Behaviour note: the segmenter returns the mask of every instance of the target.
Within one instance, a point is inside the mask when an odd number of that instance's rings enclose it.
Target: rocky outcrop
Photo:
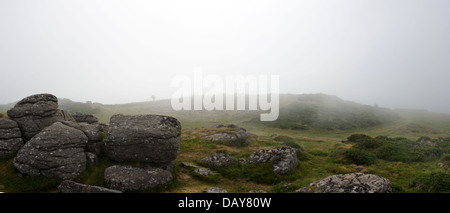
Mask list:
[[[243,128],[239,128],[239,127],[233,124],[228,124],[230,125],[217,125],[213,127],[212,131],[208,132],[206,136],[203,136],[203,138],[209,141],[214,142],[224,142],[240,144],[246,144],[250,141],[248,137],[247,131]]]
[[[54,177],[64,179],[72,179],[78,176],[86,167],[86,156],[84,150],[87,143],[88,139],[82,131],[75,129],[60,122],[56,122],[50,126],[45,128],[24,145],[18,152],[13,161],[13,164],[19,173],[26,175],[42,175],[48,177]]]
[[[206,157],[201,160],[204,164],[210,167],[221,167],[228,166],[234,163],[235,162],[235,158],[229,155],[225,154],[214,154]]]
[[[56,122],[65,121],[76,121],[69,113],[58,109],[58,99],[54,95],[48,94],[37,94],[25,98],[20,101],[11,109],[7,113],[9,117],[13,120],[17,122],[22,134],[22,137],[25,142],[29,140],[43,129],[51,125]]]
[[[179,121],[172,117],[157,115],[115,115],[111,117],[106,140],[106,152],[108,157],[113,160],[120,161],[129,161],[148,162],[163,165],[170,165],[176,159],[180,145],[181,126]]]
[[[252,153],[248,159],[249,164],[269,162],[273,162],[273,170],[276,174],[283,175],[289,173],[293,169],[297,167],[298,163],[297,154],[300,150],[287,146],[282,147],[270,150],[259,150]]]
[[[98,118],[94,116],[89,114],[85,114],[77,112],[73,113],[71,115],[75,120],[76,122],[81,123],[86,123],[91,124],[98,123]]]
[[[104,177],[109,187],[113,189],[122,191],[143,189],[152,188],[156,186],[166,184],[172,181],[173,178],[171,173],[169,171],[158,168],[150,167],[141,168],[129,166],[115,165],[105,169]]]
[[[59,190],[63,193],[122,193],[121,191],[117,190],[110,189],[102,187],[88,185],[77,183],[73,181],[67,180],[65,180],[61,182],[61,183],[58,187]]]
[[[392,193],[392,188],[389,180],[375,175],[370,174],[356,173],[351,173],[349,174],[345,174],[333,175],[312,183],[307,187],[298,190],[295,192],[303,192],[326,193]]]
[[[1,118],[0,119],[0,156],[2,156],[12,154],[18,151],[23,145],[23,141],[21,137],[21,133],[17,123],[14,121],[9,119]]]

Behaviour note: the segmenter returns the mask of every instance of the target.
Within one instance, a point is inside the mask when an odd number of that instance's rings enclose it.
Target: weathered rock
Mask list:
[[[289,173],[293,169],[297,167],[298,163],[297,154],[300,150],[287,146],[282,147],[270,150],[259,150],[252,153],[248,159],[248,163],[252,164],[256,163],[273,162],[273,170],[276,174],[283,175]]]
[[[88,114],[81,113],[77,112],[71,114],[71,116],[77,121],[75,122],[81,123],[83,122],[91,124],[98,123],[98,118],[92,115]]]
[[[21,137],[21,133],[17,123],[15,121],[8,119],[0,118],[0,156],[11,154],[16,152],[24,145],[23,141]]]
[[[204,164],[210,167],[221,167],[228,166],[234,163],[235,162],[235,158],[229,155],[225,154],[214,154],[206,157],[201,160]]]
[[[218,130],[213,131],[207,135],[202,137],[203,138],[212,142],[226,142],[244,144],[249,143],[250,140],[249,140],[247,132],[244,128],[240,128],[237,126],[233,124],[228,124],[230,125],[217,125],[212,128],[225,128],[220,130],[223,130],[218,132],[217,133]]]
[[[51,125],[56,122],[67,121],[75,121],[73,117],[68,113],[62,110],[58,110],[58,102],[57,98],[53,95],[49,94],[37,94],[25,98],[20,101],[11,109],[7,113],[9,117],[13,120],[17,122],[22,134],[22,137],[25,142],[31,139],[35,135],[39,133],[43,129]]]
[[[67,180],[65,180],[61,182],[61,183],[58,187],[59,190],[63,193],[122,193],[121,191],[97,186],[94,186],[77,183],[73,181]]]
[[[217,187],[211,187],[209,188],[205,190],[204,189],[204,193],[228,193],[228,191],[224,189]]]
[[[214,175],[216,174],[208,169],[204,168],[198,168],[194,170],[194,172],[202,176],[206,176],[205,177]]]
[[[107,183],[110,188],[122,191],[143,189],[152,188],[156,186],[166,184],[172,181],[173,178],[170,172],[159,168],[149,167],[141,168],[129,166],[115,165],[105,169],[104,176]]]
[[[86,157],[84,150],[88,139],[81,131],[58,122],[57,122],[43,129],[40,133],[36,135],[19,150],[13,161],[13,164],[19,173],[27,175],[42,175],[48,177],[54,177],[64,179],[72,179],[76,177],[85,169],[86,163]]]
[[[63,124],[70,126],[77,129],[81,131],[87,136],[88,140],[88,142],[85,150],[86,152],[90,152],[96,154],[97,156],[101,156],[104,154],[105,150],[105,145],[103,141],[104,135],[104,127],[97,123],[91,124],[86,123],[82,122],[83,123],[78,123],[70,121],[64,121]]]
[[[134,115],[130,116],[122,115],[113,115],[110,120],[110,124],[106,140],[106,151],[109,158],[118,161],[134,161],[155,163],[163,165],[171,164],[176,159],[180,145],[181,125],[179,121],[172,117],[157,115]]]
[[[392,193],[391,185],[389,180],[375,175],[370,174],[356,173],[351,173],[349,174],[344,174],[334,175],[330,176],[318,181],[311,183],[308,190],[305,188],[296,191],[298,192],[306,192],[310,191],[316,193]]]

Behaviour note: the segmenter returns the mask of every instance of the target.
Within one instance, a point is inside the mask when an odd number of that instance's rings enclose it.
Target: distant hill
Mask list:
[[[260,122],[261,110],[250,111],[208,111],[204,110],[176,111],[172,109],[170,99],[163,100],[111,105],[91,102],[82,103],[63,98],[59,98],[59,108],[71,112],[78,112],[96,115],[101,122],[108,123],[111,116],[115,114],[161,114],[177,117],[185,127],[196,127],[214,124],[233,123],[238,123],[255,126],[263,126],[273,128],[300,130],[316,129],[321,130],[352,130],[368,128],[385,128],[385,130],[394,134],[412,133],[417,134],[445,134],[450,132],[450,115],[430,112],[422,110],[401,109],[392,109],[360,104],[350,101],[346,101],[334,96],[323,94],[281,94],[279,116],[276,121],[268,122]],[[13,107],[15,103],[0,106],[0,112],[4,112]]]
[[[336,129],[343,130],[347,130],[359,128],[367,128],[392,123],[399,120],[401,118],[397,113],[390,109],[367,105],[363,105],[349,101],[345,101],[335,96],[323,94],[304,94],[300,95],[283,95],[280,99],[280,114],[277,120],[273,122],[265,122],[264,125],[286,129],[303,130],[313,128],[331,130]],[[254,118],[251,122],[258,122],[258,118]]]

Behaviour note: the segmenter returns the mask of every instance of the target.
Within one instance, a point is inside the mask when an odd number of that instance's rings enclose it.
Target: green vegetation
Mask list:
[[[418,192],[427,193],[450,193],[450,175],[449,173],[439,172],[432,172],[434,173],[430,173],[422,174],[418,176],[412,181],[411,186],[418,189]]]
[[[280,99],[285,102],[280,105],[280,114],[276,121],[263,124],[270,127],[274,127],[283,129],[302,130],[314,129],[333,130],[350,130],[354,129],[374,127],[394,122],[398,120],[399,116],[387,109],[376,107],[357,104],[352,102],[344,101],[336,97],[323,94],[306,94],[293,96],[288,100],[284,100],[287,96]],[[259,119],[254,117],[251,122],[257,123]]]
[[[349,163],[351,163],[359,165],[369,165],[375,163],[376,159],[375,155],[372,153],[364,150],[353,148],[352,148],[344,151],[343,154],[346,159]]]
[[[359,155],[368,157],[369,156],[376,155],[377,158],[389,161],[414,162],[421,162],[439,159],[444,153],[449,153],[448,147],[450,146],[450,138],[445,139],[441,138],[433,142],[429,137],[421,137],[416,142],[402,137],[391,138],[384,136],[380,136],[372,139],[370,136],[357,134],[359,135],[352,135],[348,137],[348,141],[354,144],[352,153],[365,152],[365,154],[361,153]],[[355,154],[347,156],[348,157],[355,158]]]
[[[260,111],[172,111],[169,100],[164,100],[118,105],[105,105],[96,103],[60,102],[60,108],[72,112],[76,111],[95,115],[102,122],[108,123],[111,115],[119,113],[126,114],[162,114],[176,117],[182,124],[182,130],[180,151],[175,163],[173,183],[149,190],[132,191],[135,192],[201,192],[210,186],[217,186],[232,192],[247,192],[251,190],[264,190],[268,192],[292,192],[313,182],[331,175],[358,172],[376,175],[390,179],[394,193],[417,192],[425,193],[432,192],[449,192],[450,140],[450,115],[413,110],[391,110],[378,107],[367,106],[341,100],[335,96],[320,95],[280,95],[280,118],[274,122],[259,122]],[[285,176],[278,176],[273,173],[272,163],[252,164],[238,162],[228,167],[209,169],[218,174],[210,177],[202,177],[195,174],[192,168],[180,166],[181,161],[205,167],[201,162],[202,158],[214,153],[224,153],[234,156],[237,160],[241,158],[247,159],[254,151],[261,149],[271,149],[286,145],[303,150],[298,155],[299,163],[298,167]],[[0,191],[11,192],[58,192],[57,187],[61,181],[42,177],[18,177],[12,165],[13,155],[0,157]],[[246,129],[249,133],[250,143],[243,145],[236,145],[228,143],[212,143],[201,138],[211,130],[205,127],[217,124],[235,124]],[[106,186],[103,176],[104,169],[116,163],[103,156],[96,165],[90,165],[75,181],[87,184]],[[233,129],[219,128],[219,132],[228,133]],[[6,112],[9,108],[0,105],[0,111]]]

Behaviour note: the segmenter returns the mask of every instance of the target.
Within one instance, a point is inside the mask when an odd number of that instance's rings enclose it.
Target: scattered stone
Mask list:
[[[205,190],[204,189],[204,193],[228,193],[228,191],[224,189],[217,187],[211,187],[209,188]]]
[[[309,193],[313,192],[311,188],[309,187],[305,187],[301,188],[295,191],[295,193]]]
[[[86,185],[78,183],[69,180],[65,180],[61,182],[61,183],[58,187],[59,190],[63,193],[123,193],[120,191],[97,186]]]
[[[262,190],[253,190],[249,191],[249,193],[268,193],[266,191]]]
[[[21,133],[19,128],[17,122],[14,121],[9,119],[1,118],[0,119],[0,156],[8,155],[11,154],[15,153],[24,145],[23,141],[21,137]]]
[[[185,167],[198,168],[199,168],[199,167],[188,162],[182,162],[179,164]]]
[[[240,162],[242,164],[247,162],[248,161],[244,158],[240,158],[239,160],[239,164]]]
[[[76,121],[80,123],[83,122],[90,124],[98,123],[98,118],[94,116],[89,114],[85,114],[77,112],[73,113],[71,115]]]
[[[228,124],[226,125],[220,124],[212,126],[215,128],[224,128],[222,127],[231,128],[240,128],[240,127],[234,124]]]
[[[170,171],[164,170],[160,168],[149,167],[141,168],[129,166],[115,165],[105,169],[104,176],[107,183],[110,188],[122,191],[144,189],[152,188],[156,186],[166,184],[172,181],[174,179]]]
[[[300,150],[293,148],[289,146],[282,147],[270,150],[259,150],[252,153],[248,159],[249,164],[269,162],[273,162],[273,170],[276,174],[283,175],[289,173],[293,169],[297,167],[298,163],[297,154]]]
[[[29,141],[32,137],[39,133],[43,129],[51,125],[56,122],[67,121],[75,121],[75,119],[68,113],[63,110],[58,110],[58,99],[54,95],[48,94],[37,94],[25,98],[20,101],[11,109],[7,111],[8,116],[13,120],[17,122],[22,134],[22,137],[25,142]]]
[[[106,140],[106,152],[108,157],[113,160],[120,161],[132,161],[147,162],[165,165],[171,164],[173,167],[173,161],[176,159],[180,145],[181,125],[179,121],[172,117],[157,115],[113,115],[110,120],[110,124]]]
[[[214,175],[216,174],[208,169],[204,168],[199,168],[195,170],[194,171],[194,172],[202,176],[206,176],[205,177]]]
[[[84,150],[88,140],[84,133],[79,130],[63,124],[61,122],[57,122],[43,129],[40,133],[36,135],[29,141],[18,151],[17,155],[13,160],[13,164],[19,173],[27,175],[42,175],[48,177],[54,177],[64,179],[72,179],[78,176],[86,167],[86,157]]]
[[[201,160],[204,164],[210,167],[221,167],[228,166],[234,163],[235,162],[235,158],[232,156],[225,154],[214,154],[206,157]]]
[[[287,188],[291,186],[293,184],[289,183],[287,183],[283,185],[282,188]]]
[[[203,136],[203,138],[212,142],[229,142],[234,143],[245,144],[249,143],[250,139],[249,141],[248,135],[246,129],[242,128],[240,128],[237,126],[233,124],[225,125],[220,125],[222,124],[214,126],[212,127],[217,128],[227,128],[222,132],[217,132],[217,130],[216,130],[209,134],[205,136]]]
[[[308,188],[315,193],[392,193],[392,188],[389,180],[375,175],[370,174],[356,173],[352,173],[348,174],[344,174],[334,175],[330,176],[318,181],[311,183]],[[306,187],[296,191],[301,192],[308,191]]]

